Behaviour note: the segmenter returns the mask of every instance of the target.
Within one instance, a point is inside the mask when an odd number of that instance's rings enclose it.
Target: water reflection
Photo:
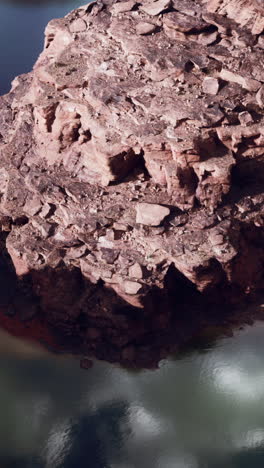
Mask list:
[[[31,70],[37,58],[43,47],[44,37],[44,30],[47,24],[52,18],[61,17],[84,2],[80,0],[0,0],[0,66],[1,70],[0,77],[0,95],[9,91],[11,82],[18,74],[26,73]]]
[[[13,339],[1,338],[1,342],[6,344],[0,348],[0,403],[1,407],[0,430],[0,466],[17,468],[83,468],[89,466],[96,468],[226,468],[262,467],[264,463],[264,374],[263,356],[264,350],[264,324],[259,323],[252,327],[240,332],[233,339],[223,339],[207,352],[189,354],[178,360],[165,360],[158,371],[131,372],[99,362],[89,371],[80,370],[76,359],[50,355]]]

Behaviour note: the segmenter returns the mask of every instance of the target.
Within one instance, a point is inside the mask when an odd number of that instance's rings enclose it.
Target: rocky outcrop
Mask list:
[[[179,0],[106,1],[91,3],[68,14],[65,18],[51,21],[45,31],[45,46],[32,72],[15,79],[10,93],[0,98],[0,194],[1,223],[6,245],[18,278],[18,291],[26,283],[29,299],[24,308],[39,316],[87,353],[108,360],[147,365],[193,332],[218,305],[232,306],[263,292],[264,232],[264,96],[263,47],[264,11],[261,1]],[[148,358],[147,345],[155,352]]]

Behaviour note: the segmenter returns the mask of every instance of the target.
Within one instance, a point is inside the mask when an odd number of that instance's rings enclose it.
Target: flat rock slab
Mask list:
[[[149,226],[159,226],[162,222],[170,213],[170,209],[166,207],[160,205],[147,203],[139,203],[136,208],[136,222],[139,223]]]

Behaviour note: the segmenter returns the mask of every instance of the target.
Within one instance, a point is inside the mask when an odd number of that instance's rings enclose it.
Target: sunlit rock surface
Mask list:
[[[264,105],[263,38],[264,18],[262,2],[203,0],[164,0],[135,2],[135,0],[117,2],[109,1],[91,3],[72,12],[64,18],[51,21],[46,29],[45,47],[32,72],[14,79],[11,93],[0,98],[0,174],[2,242],[3,251],[15,289],[2,301],[7,314],[17,313],[23,322],[38,317],[85,352],[103,359],[146,365],[155,361],[173,345],[185,339],[205,320],[215,304],[233,305],[255,296],[263,289],[263,254]]]

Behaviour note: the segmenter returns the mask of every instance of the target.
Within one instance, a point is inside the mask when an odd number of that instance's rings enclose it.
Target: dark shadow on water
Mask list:
[[[214,460],[210,461],[210,465],[206,463],[205,464],[201,463],[201,467],[199,464],[199,468],[264,468],[264,446],[248,449],[243,449],[229,456],[231,457],[218,460]]]
[[[107,459],[112,459],[117,457],[119,451],[123,444],[123,431],[121,425],[123,425],[125,420],[128,407],[125,402],[117,401],[99,408],[94,414],[81,416],[78,421],[72,423],[70,432],[71,448],[63,463],[57,468],[87,468],[87,466],[94,468],[110,468],[111,465],[107,462]]]
[[[101,280],[95,284],[82,274],[78,267],[67,267],[62,260],[56,268],[44,267],[39,270],[32,270],[18,280],[10,257],[5,246],[5,238],[2,236],[2,254],[0,258],[0,307],[3,325],[6,316],[14,327],[28,328],[32,324],[32,338],[43,343],[49,343],[52,335],[56,337],[55,350],[79,354],[114,363],[121,363],[124,367],[145,368],[155,368],[159,361],[177,351],[177,359],[198,351],[204,353],[213,348],[219,338],[225,336],[232,336],[232,325],[229,320],[232,315],[226,306],[221,307],[217,297],[210,293],[208,297],[196,290],[193,284],[174,267],[170,268],[166,278],[164,289],[153,288],[142,300],[143,308],[133,306],[127,302]],[[41,336],[34,333],[40,323],[44,331]]]
[[[218,328],[207,329],[199,335],[189,340],[187,343],[180,347],[180,348],[177,352],[170,355],[170,359],[177,361],[177,360],[187,358],[197,354],[197,353],[201,354],[205,354],[209,352],[216,347],[218,342],[224,335],[219,326],[219,330]]]
[[[1,468],[44,468],[45,464],[41,461],[35,459],[29,456],[21,457],[12,457],[10,454],[10,457],[1,457],[0,455],[0,464]]]
[[[57,458],[55,464],[56,468],[109,468],[112,466],[107,460],[118,460],[120,451],[124,443],[124,438],[129,430],[127,418],[128,405],[123,401],[115,401],[104,405],[94,412],[87,413],[72,421],[68,430],[69,443],[63,449],[61,453],[58,449]],[[40,456],[31,455],[19,456],[0,456],[0,464],[1,468],[44,468],[52,465],[49,460],[49,455],[44,453]],[[127,431],[124,429],[127,425]],[[61,464],[59,460],[62,460]]]
[[[235,455],[231,458],[231,466],[235,468],[263,468],[264,464],[264,447],[257,447],[259,448],[255,448],[244,450],[243,450],[239,453]]]

